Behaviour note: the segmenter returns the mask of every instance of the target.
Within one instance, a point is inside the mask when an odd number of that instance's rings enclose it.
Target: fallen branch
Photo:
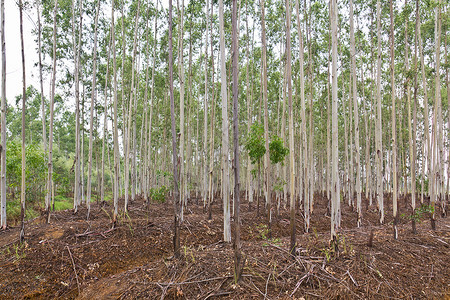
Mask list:
[[[77,285],[78,291],[78,295],[80,295],[80,285],[77,274],[75,264],[69,247],[67,245],[66,247],[68,251],[72,262],[73,268],[75,274]]]

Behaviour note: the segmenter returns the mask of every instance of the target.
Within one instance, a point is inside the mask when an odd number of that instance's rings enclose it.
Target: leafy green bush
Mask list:
[[[276,164],[280,162],[284,165],[284,161],[285,157],[289,152],[288,148],[284,147],[284,143],[282,139],[276,135],[272,138],[272,140],[269,144],[269,153],[270,159],[273,164]]]
[[[169,189],[165,186],[160,186],[162,187],[156,188],[158,187],[150,188],[150,197],[152,201],[160,203],[164,203],[166,201],[166,197],[168,190]]]

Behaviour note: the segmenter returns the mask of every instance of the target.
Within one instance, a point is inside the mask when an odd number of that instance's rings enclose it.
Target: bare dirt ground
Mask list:
[[[242,205],[242,250],[246,260],[242,281],[235,285],[233,277],[233,245],[222,242],[222,210],[219,198],[213,205],[213,219],[209,221],[201,205],[193,203],[188,206],[181,229],[182,254],[180,259],[173,259],[172,244],[173,209],[171,203],[151,204],[149,212],[140,198],[130,205],[129,213],[120,217],[117,228],[111,229],[111,205],[92,205],[91,220],[85,221],[86,210],[81,209],[76,216],[70,211],[56,212],[49,225],[38,219],[26,223],[26,244],[18,244],[19,227],[13,227],[0,233],[0,299],[23,298],[31,299],[66,298],[93,299],[211,299],[215,298],[240,299],[450,299],[450,217],[444,218],[438,217],[436,230],[432,231],[426,213],[417,224],[417,234],[412,234],[410,222],[404,217],[400,220],[398,241],[393,239],[391,209],[386,207],[386,225],[378,225],[378,214],[375,207],[367,207],[364,199],[363,228],[356,228],[356,213],[342,202],[342,224],[339,234],[339,254],[334,253],[329,246],[330,218],[326,216],[327,199],[316,194],[310,233],[304,233],[303,218],[300,211],[297,215],[297,232],[298,250],[295,258],[290,257],[287,250],[289,245],[289,212],[282,209],[280,215],[273,220],[272,239],[268,239],[265,215],[257,216],[255,206],[250,212],[246,200]],[[400,201],[400,214],[410,215],[407,205],[409,198]],[[368,242],[373,231],[373,246],[369,247]]]

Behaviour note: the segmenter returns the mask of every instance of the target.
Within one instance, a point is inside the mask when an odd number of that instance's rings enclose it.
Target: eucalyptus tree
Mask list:
[[[50,220],[50,205],[52,197],[52,183],[53,163],[52,159],[53,143],[53,137],[54,115],[54,104],[56,84],[56,63],[57,55],[56,51],[57,43],[57,16],[58,0],[55,0],[53,16],[53,49],[52,80],[51,84],[50,105],[49,136],[48,169],[47,194],[46,212],[47,214],[47,224]]]
[[[76,130],[75,153],[75,176],[74,199],[74,213],[78,213],[78,207],[81,203],[82,192],[81,185],[82,185],[81,178],[81,169],[80,140],[80,106],[79,83],[79,74],[81,45],[82,31],[82,19],[83,13],[82,4],[82,0],[79,0],[79,13],[80,17],[79,24],[78,36],[76,34],[76,28],[75,24],[76,16],[76,1],[72,1],[72,41],[73,47],[74,69],[75,102],[76,108],[76,125],[75,132]],[[49,185],[49,189],[51,190],[51,185]],[[76,41],[78,37],[78,41]]]
[[[435,8],[435,17],[435,101],[433,126],[434,134],[432,152],[432,165],[431,196],[431,204],[433,208],[431,215],[431,228],[436,231],[435,207],[438,196],[442,204],[445,201],[442,197],[443,183],[443,149],[442,126],[441,97],[440,70],[441,23],[441,0]]]
[[[118,124],[118,107],[117,82],[117,67],[115,33],[114,10],[114,0],[111,0],[111,28],[112,42],[113,64],[113,105],[114,109],[113,122],[113,128],[114,132],[113,136],[114,154],[114,170],[113,199],[114,197],[113,204],[114,202],[113,222],[112,226],[114,227],[116,225],[118,213],[119,186],[120,167],[120,162]]]
[[[208,105],[208,42],[209,24],[207,16],[206,18],[205,47],[205,55],[204,59],[205,65],[204,74],[205,78],[204,82],[205,90],[203,110],[204,110],[204,117],[203,121],[204,123],[203,134],[204,132],[203,139],[203,170],[203,197],[204,207],[206,207],[207,202],[208,180],[208,148],[207,135],[208,131],[207,126],[208,115],[207,111]],[[208,16],[209,14],[209,1],[206,1],[206,11],[205,15]]]
[[[239,156],[239,140],[238,105],[238,63],[239,57],[237,28],[238,30],[237,0],[232,0],[232,78],[233,100],[233,136],[234,158],[233,162],[234,174],[234,239],[233,245],[234,251],[234,274],[235,284],[240,281],[245,261],[242,260],[240,233],[240,188],[239,173],[240,169]]]
[[[135,86],[135,69],[137,50],[137,36],[139,31],[138,24],[140,9],[140,0],[138,0],[138,6],[136,11],[134,31],[133,46],[132,61],[131,65],[132,69],[131,74],[131,83],[130,98],[129,102],[128,109],[127,133],[126,137],[128,140],[126,143],[126,147],[124,155],[125,163],[125,184],[124,188],[125,192],[125,197],[124,210],[126,213],[128,209],[129,193],[130,161],[129,162],[130,150],[130,145],[132,141],[130,137],[131,135],[132,120],[132,116],[134,113],[133,109],[134,109],[136,101]],[[125,88],[122,86],[122,90]],[[134,183],[132,180],[132,185]],[[134,194],[131,195],[134,197]]]
[[[210,20],[211,54],[212,74],[211,79],[212,84],[211,99],[211,106],[210,129],[210,155],[209,178],[209,182],[208,187],[209,185],[208,208],[208,219],[211,220],[212,218],[212,203],[214,195],[213,177],[214,165],[214,133],[215,111],[215,105],[214,100],[215,102],[214,87],[214,64],[213,41],[213,35],[212,33],[213,25],[212,21],[213,17],[213,0],[211,2],[211,14],[209,19],[207,14],[206,18]]]
[[[354,117],[355,157],[356,181],[356,186],[355,186],[357,197],[356,207],[357,209],[357,226],[360,227],[361,225],[362,212],[361,203],[361,179],[360,156],[360,150],[359,135],[360,133],[359,124],[358,93],[357,86],[356,61],[355,38],[354,30],[353,9],[353,2],[354,1],[350,0],[350,47],[351,63],[352,85],[352,89]],[[353,197],[353,193],[351,196]]]
[[[6,57],[5,34],[5,5],[4,0],[1,0],[0,5],[0,33],[2,69],[1,76],[1,135],[0,158],[0,165],[1,169],[0,180],[0,195],[1,201],[0,216],[1,214],[0,223],[0,228],[5,230],[7,226],[6,203]]]
[[[100,0],[97,0],[97,3],[95,15],[94,35],[93,58],[93,64],[92,71],[93,69],[92,86],[91,96],[90,113],[90,130],[89,145],[88,168],[87,196],[86,201],[88,210],[87,215],[87,219],[89,219],[90,210],[91,194],[92,163],[93,141],[94,108],[96,96],[96,83],[97,77],[96,79],[97,65],[97,40],[98,30],[97,32],[100,6]],[[105,107],[105,113],[106,111],[106,105]]]
[[[25,208],[26,178],[26,169],[25,150],[26,152],[25,143],[25,125],[26,103],[27,98],[26,91],[26,77],[25,58],[24,47],[23,24],[23,4],[22,0],[19,0],[20,30],[21,49],[22,67],[23,90],[22,101],[22,155],[21,168],[22,166],[21,175],[21,223],[20,238],[20,242],[23,242],[25,237],[24,225],[25,213]]]
[[[264,106],[264,132],[265,146],[266,150],[264,158],[264,175],[265,199],[266,199],[265,203],[267,210],[267,215],[268,237],[271,238],[271,226],[272,220],[271,211],[272,207],[271,202],[270,171],[269,148],[269,144],[268,103],[267,80],[267,53],[266,36],[265,13],[265,0],[261,0],[260,7],[261,5],[261,47],[262,55],[261,59],[262,75],[261,81],[262,95],[262,99]]]
[[[186,191],[185,187],[187,184],[185,172],[185,152],[184,148],[185,140],[185,90],[184,61],[183,63],[184,55],[184,47],[183,43],[184,37],[184,0],[182,0],[181,5],[179,8],[180,17],[178,35],[178,70],[179,74],[180,94],[180,139],[179,144],[180,142],[180,202],[182,207],[181,212],[181,219],[183,219],[183,208],[187,203],[186,199],[187,199]],[[176,4],[179,4],[178,0]]]
[[[229,178],[228,160],[229,152],[229,148],[228,143],[229,139],[228,132],[228,106],[227,83],[225,49],[224,17],[224,9],[223,0],[219,0],[219,22],[220,44],[220,65],[221,87],[222,113],[222,193],[224,217],[224,241],[231,242],[230,208]]]
[[[291,25],[290,6],[290,0],[286,0],[286,72],[287,90],[289,106],[289,144],[290,160],[289,158],[290,166],[290,229],[291,231],[290,248],[289,250],[291,255],[295,255],[296,249],[296,241],[295,206],[295,170],[294,147],[294,127],[293,114],[292,91],[292,83],[291,64],[292,60],[291,55],[291,38],[290,29]],[[298,0],[296,0],[296,5],[298,9]]]
[[[301,115],[300,113],[301,123],[301,152],[303,156],[301,160],[301,167],[300,176],[302,177],[300,183],[300,201],[302,201],[302,194],[305,214],[308,214],[305,218],[305,230],[309,230],[309,201],[306,200],[308,196],[306,191],[307,173],[307,150],[306,127],[305,99],[304,66],[304,54],[303,37],[301,28],[300,17],[299,0],[296,0],[297,26],[298,35],[299,41],[299,68],[300,92],[299,90],[300,97]]]
[[[381,97],[381,58],[382,54],[381,49],[381,5],[380,0],[377,0],[377,38],[378,42],[377,53],[377,77],[376,92],[377,106],[376,135],[376,141],[377,175],[377,191],[378,207],[380,214],[380,224],[384,224],[384,216],[383,193],[383,180],[382,176],[383,162],[382,135],[382,120]]]
[[[174,213],[174,236],[173,240],[174,244],[174,257],[179,257],[180,253],[180,222],[179,199],[178,181],[177,154],[177,140],[175,126],[175,110],[174,99],[173,76],[173,57],[172,34],[172,0],[169,0],[169,43],[168,47],[169,55],[168,59],[169,69],[169,86],[170,100],[171,122],[172,143],[173,167],[173,179],[174,191],[173,195]]]
[[[337,4],[337,0],[331,0],[330,5],[330,18],[331,28],[332,50],[332,128],[332,190],[331,213],[331,239],[336,249],[337,249],[337,231],[339,226],[340,212],[340,195],[338,161],[338,116],[337,103],[338,99],[337,72],[337,16],[338,18]]]
[[[394,57],[394,28],[393,5],[393,0],[390,0],[389,4],[390,10],[390,61],[391,88],[392,114],[392,166],[393,188],[393,194],[392,196],[393,200],[394,232],[394,238],[397,239],[398,235],[397,224],[398,220],[397,215],[398,206],[397,201],[397,190],[398,192],[397,183],[397,149],[396,126],[396,108],[395,85],[394,70],[395,66]]]

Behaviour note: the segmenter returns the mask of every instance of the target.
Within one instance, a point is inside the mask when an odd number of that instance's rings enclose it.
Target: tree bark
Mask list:
[[[230,208],[229,178],[228,158],[229,152],[228,117],[228,106],[227,83],[226,67],[225,48],[224,18],[224,13],[223,0],[219,0],[219,20],[220,42],[220,65],[221,87],[222,111],[222,184],[222,195],[223,201],[224,223],[224,241],[231,242]]]
[[[89,144],[88,171],[87,194],[86,202],[87,206],[87,219],[89,219],[91,198],[92,164],[93,138],[94,109],[97,91],[96,90],[96,82],[97,50],[97,35],[98,19],[100,7],[100,0],[98,0],[97,4],[95,16],[94,35],[93,60],[93,67],[92,90],[90,112],[90,131]]]
[[[6,57],[5,34],[5,0],[1,0],[0,5],[0,24],[1,28],[0,32],[1,40],[2,71],[1,76],[1,138],[0,159],[1,169],[0,190],[1,198],[0,224],[0,228],[4,230],[7,228],[6,201]]]
[[[169,63],[169,87],[170,99],[171,121],[172,145],[173,167],[173,176],[174,192],[173,196],[174,210],[174,236],[173,240],[174,244],[174,257],[179,257],[180,253],[180,229],[179,202],[178,178],[177,163],[177,146],[175,124],[175,110],[174,101],[173,78],[173,57],[172,34],[172,0],[169,0]]]
[[[380,0],[377,0],[377,38],[378,42],[377,61],[377,108],[376,143],[377,172],[377,192],[378,206],[380,214],[380,224],[384,224],[384,216],[383,193],[383,180],[382,176],[383,162],[382,137],[382,122],[381,99],[381,55],[382,57],[381,48],[381,5]]]

